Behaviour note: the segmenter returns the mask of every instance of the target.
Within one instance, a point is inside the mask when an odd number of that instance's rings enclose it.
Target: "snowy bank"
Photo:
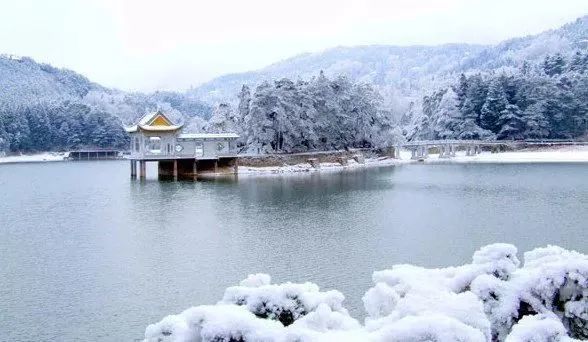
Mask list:
[[[439,154],[430,154],[428,158],[423,161],[411,160],[411,151],[401,150],[399,159],[388,157],[365,158],[365,163],[361,164],[350,158],[346,166],[338,163],[320,163],[320,168],[315,168],[309,163],[300,163],[291,165],[275,166],[239,166],[238,173],[244,175],[282,174],[287,173],[318,172],[339,171],[349,169],[353,169],[417,163],[432,164],[443,163],[447,164],[480,163],[560,163],[577,162],[588,163],[588,146],[562,146],[548,148],[544,147],[540,149],[528,149],[524,150],[493,153],[485,151],[480,154],[473,156],[466,156],[464,151],[458,151],[455,157],[449,158],[439,158]]]
[[[193,307],[177,315],[168,316],[158,323],[149,325],[145,332],[145,342],[164,341],[186,342],[191,341],[441,341],[487,342],[494,341],[519,342],[562,342],[588,339],[588,256],[554,246],[539,248],[524,254],[524,265],[518,260],[516,247],[508,244],[493,244],[482,248],[475,253],[470,264],[439,269],[430,269],[409,265],[399,265],[373,274],[374,286],[362,297],[367,315],[363,324],[351,317],[343,306],[344,296],[336,290],[322,291],[313,283],[296,284],[292,283],[272,284],[269,276],[264,274],[251,275],[237,286],[228,288],[221,301],[214,305]]]
[[[395,159],[388,157],[366,157],[363,165],[352,159],[349,159],[347,165],[333,162],[320,163],[320,168],[316,168],[308,163],[300,163],[291,165],[275,166],[239,166],[238,173],[244,175],[313,172],[338,171],[350,169],[396,165],[412,163],[506,163],[543,163],[588,162],[588,146],[562,146],[560,147],[544,148],[532,150],[531,149],[496,153],[484,152],[475,156],[466,156],[464,151],[458,151],[455,157],[447,159],[440,159],[437,154],[430,154],[428,159],[421,162],[410,159],[411,153],[405,150],[400,152],[401,159]],[[7,163],[14,163],[60,161],[64,161],[68,153],[54,152],[47,152],[39,154],[0,157],[0,164]]]
[[[0,157],[0,164],[7,163],[16,163],[37,162],[62,161],[63,161],[67,155],[66,153],[58,152],[47,152],[44,153],[28,155],[8,156]]]
[[[348,160],[347,165],[342,165],[339,163],[320,163],[320,167],[318,168],[313,167],[310,163],[301,163],[292,165],[274,166],[262,166],[258,167],[248,166],[239,166],[238,173],[244,175],[267,174],[297,173],[306,172],[318,172],[339,171],[349,169],[354,169],[370,167],[397,165],[411,162],[407,159],[395,159],[388,157],[380,157],[376,158],[365,158],[365,163],[359,163],[352,159]]]
[[[439,159],[437,155],[432,155],[424,162],[429,163],[519,163],[547,163],[551,162],[555,163],[572,162],[588,162],[588,146],[560,146],[556,147],[535,149],[529,149],[496,153],[484,152],[474,156],[466,156],[464,151],[457,152],[455,158],[445,159]]]

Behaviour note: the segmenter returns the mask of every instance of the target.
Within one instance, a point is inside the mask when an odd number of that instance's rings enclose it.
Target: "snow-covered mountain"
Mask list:
[[[303,54],[274,64],[257,71],[225,75],[212,80],[191,91],[194,96],[211,103],[222,101],[235,101],[237,93],[243,84],[254,86],[264,80],[286,77],[295,80],[299,78],[306,79],[317,75],[322,69],[327,76],[346,75],[353,81],[372,83],[381,91],[383,96],[394,95],[411,98],[420,98],[424,92],[443,85],[451,79],[455,79],[455,73],[478,71],[489,71],[501,68],[517,67],[525,60],[533,62],[543,59],[547,55],[558,53],[564,54],[588,47],[588,15],[555,30],[550,30],[537,35],[511,39],[492,46],[460,44],[452,44],[437,46],[372,46],[338,47],[317,53]]]
[[[92,90],[99,91],[105,91],[104,87],[90,81],[85,77],[70,70],[64,69],[59,69],[47,64],[36,63],[33,59],[26,57],[20,57],[9,55],[0,55],[0,104],[6,106],[17,106],[26,105],[32,102],[57,101],[71,99],[81,99]]]
[[[172,92],[157,92],[149,94],[124,92],[120,90],[106,88],[90,81],[85,77],[70,70],[56,68],[50,65],[38,63],[31,58],[2,55],[0,59],[0,153],[63,150],[90,147],[127,147],[126,134],[121,127],[123,123],[129,124],[148,111],[163,109],[172,117],[183,122],[198,124],[210,116],[213,107],[184,93]]]
[[[0,150],[21,151],[72,148],[83,146],[106,146],[115,140],[122,146],[125,142],[124,132],[112,138],[100,130],[102,121],[119,128],[120,123],[130,123],[148,111],[158,108],[185,122],[187,127],[201,129],[218,102],[229,102],[235,109],[239,99],[237,95],[245,83],[255,93],[260,82],[284,78],[307,80],[318,76],[322,69],[326,78],[335,79],[342,74],[353,84],[370,83],[383,99],[377,106],[394,121],[413,128],[413,136],[426,131],[427,123],[423,115],[426,109],[437,108],[435,99],[444,95],[436,90],[446,90],[458,80],[460,73],[471,74],[477,72],[485,74],[484,79],[473,78],[472,82],[480,84],[481,94],[469,94],[481,104],[475,108],[476,120],[480,118],[480,107],[486,100],[485,82],[493,78],[492,73],[497,70],[520,72],[524,62],[541,69],[546,56],[557,56],[554,61],[562,61],[561,70],[552,73],[579,72],[563,65],[575,58],[577,52],[582,59],[588,49],[588,15],[559,28],[536,35],[512,39],[493,46],[461,44],[450,44],[438,46],[373,46],[339,47],[316,53],[300,55],[256,71],[222,76],[186,92],[133,93],[104,87],[73,71],[35,62],[31,58],[0,55]],[[548,137],[574,137],[583,134],[570,129],[574,120],[583,121],[584,83],[576,81],[571,94],[560,92],[561,104],[566,103],[566,96],[573,96],[577,105],[567,114],[556,108],[547,113],[552,120]],[[563,129],[554,112],[569,119]],[[557,88],[557,78],[544,81]],[[585,73],[583,60],[576,64]],[[533,89],[533,83],[526,79],[524,83]],[[529,103],[521,103],[520,110],[526,109]],[[73,136],[75,132],[86,132],[80,137]],[[525,90],[520,93],[531,94]]]
[[[0,55],[0,108],[14,109],[30,106],[36,104],[58,104],[66,101],[83,103],[105,112],[118,116],[123,122],[129,122],[144,114],[148,110],[152,110],[157,107],[162,107],[170,111],[176,111],[176,115],[188,117],[196,116],[209,117],[212,110],[210,106],[184,93],[163,91],[149,94],[134,92],[128,92],[104,87],[71,70],[57,68],[47,64],[39,63],[28,57],[20,57],[9,55]]]

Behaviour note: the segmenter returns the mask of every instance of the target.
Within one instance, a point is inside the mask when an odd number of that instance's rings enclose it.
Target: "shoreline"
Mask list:
[[[63,152],[42,152],[44,153],[22,155],[10,156],[4,156],[0,157],[0,164],[32,163],[43,162],[54,162],[65,161],[67,153]]]
[[[458,151],[455,157],[449,158],[439,158],[439,154],[429,154],[428,158],[422,161],[414,160],[410,159],[411,155],[410,151],[402,150],[400,154],[401,159],[395,159],[388,157],[366,157],[364,165],[350,159],[348,165],[344,166],[337,163],[321,163],[319,168],[314,168],[308,163],[302,163],[293,165],[277,166],[261,166],[257,167],[249,166],[239,166],[239,175],[261,175],[274,174],[327,172],[349,170],[364,168],[379,167],[410,164],[468,164],[487,163],[504,164],[527,163],[588,163],[588,146],[561,146],[557,147],[524,149],[522,150],[493,153],[485,151],[478,155],[474,156],[466,156],[464,151]]]
[[[427,159],[420,161],[410,159],[411,153],[405,149],[400,152],[401,159],[396,159],[389,157],[365,157],[365,163],[359,163],[354,160],[349,160],[347,165],[331,162],[320,163],[320,167],[316,168],[308,163],[302,163],[278,166],[239,166],[238,175],[286,174],[293,173],[327,172],[347,170],[419,163],[424,164],[460,164],[493,163],[501,164],[516,163],[588,163],[588,146],[555,146],[553,147],[529,148],[520,150],[495,153],[485,151],[475,156],[466,156],[464,151],[458,151],[455,157],[449,158],[439,158],[438,154],[430,154]],[[51,162],[66,161],[67,154],[63,152],[47,152],[38,154],[0,157],[0,165],[5,164]]]

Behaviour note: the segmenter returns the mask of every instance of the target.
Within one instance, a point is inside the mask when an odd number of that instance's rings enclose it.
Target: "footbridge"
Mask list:
[[[397,145],[395,149],[395,157],[400,159],[399,151],[402,149],[411,150],[411,159],[416,160],[423,160],[427,158],[431,149],[435,149],[439,154],[439,158],[450,158],[455,156],[458,149],[465,150],[467,156],[474,156],[480,153],[483,148],[490,149],[494,152],[498,152],[503,150],[518,149],[526,147],[539,146],[574,145],[588,145],[588,142],[584,142],[567,140],[533,140],[509,141],[505,140],[501,141],[473,140],[425,140],[421,141],[413,141]]]

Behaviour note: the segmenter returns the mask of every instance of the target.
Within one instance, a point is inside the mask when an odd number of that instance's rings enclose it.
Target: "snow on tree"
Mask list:
[[[458,96],[450,87],[444,94],[440,102],[435,115],[435,121],[433,130],[434,130],[436,138],[441,139],[453,139],[457,138],[456,133],[456,128],[459,123],[460,112],[459,111],[459,100]]]
[[[222,300],[215,305],[205,305],[191,308],[177,315],[171,315],[145,329],[145,342],[158,341],[359,341],[399,341],[538,342],[570,342],[588,339],[588,256],[553,246],[538,248],[524,254],[524,264],[518,260],[516,247],[508,244],[493,244],[481,248],[474,253],[471,263],[454,267],[431,269],[410,265],[398,265],[386,270],[374,272],[372,278],[374,285],[362,296],[367,315],[363,325],[349,315],[343,304],[344,296],[336,290],[322,291],[313,283],[294,283],[272,284],[270,276],[263,274],[250,275],[238,285],[226,289]]]
[[[498,119],[502,112],[506,109],[508,102],[502,83],[499,78],[494,78],[489,85],[485,101],[481,109],[480,118],[481,127],[494,132],[498,132]]]
[[[559,75],[563,73],[566,65],[566,62],[563,56],[559,53],[555,54],[557,55],[551,56],[547,56],[544,61],[543,68],[544,66],[544,71],[546,75],[551,76]]]
[[[476,74],[468,76],[461,74],[452,88],[457,95],[457,105],[460,117],[455,124],[443,134],[438,133],[444,130],[438,128],[434,138],[453,137],[460,139],[534,139],[538,138],[561,139],[576,139],[588,135],[588,75],[583,61],[588,62],[588,57],[579,51],[567,68],[562,56],[547,56],[547,62],[534,66],[529,63],[523,63],[519,70],[512,70],[507,73]],[[439,92],[423,97],[423,117],[417,117],[415,124],[404,126],[409,138],[431,138],[430,120],[437,121],[439,115],[437,102],[433,101]],[[557,70],[548,75],[542,71],[546,65]]]
[[[533,139],[541,139],[545,138],[549,136],[549,123],[544,113],[545,111],[545,106],[544,102],[540,101],[528,106],[522,114],[522,119],[524,123],[524,127],[523,134],[524,138]]]
[[[237,132],[237,120],[235,115],[231,108],[230,104],[224,103],[220,103],[214,111],[206,126],[206,131],[212,133]]]
[[[521,117],[521,112],[517,105],[508,104],[503,111],[501,111],[497,120],[497,124],[500,126],[500,130],[497,135],[497,139],[514,140],[520,140],[524,138],[523,129],[524,131],[524,126],[523,121]]]
[[[207,129],[208,122],[201,117],[199,116],[195,116],[193,117],[188,119],[184,126],[183,130],[187,132],[197,133],[201,133],[206,132],[206,127]]]
[[[364,84],[354,84],[344,77],[338,77],[333,80],[329,79],[321,72],[319,76],[308,81],[292,82],[289,78],[260,84],[250,98],[247,88],[243,88],[237,121],[243,123],[241,129],[243,140],[249,151],[255,153],[342,149],[353,147],[369,147],[390,146],[398,135],[394,133],[394,125],[389,112],[382,109],[382,98],[371,86]]]

